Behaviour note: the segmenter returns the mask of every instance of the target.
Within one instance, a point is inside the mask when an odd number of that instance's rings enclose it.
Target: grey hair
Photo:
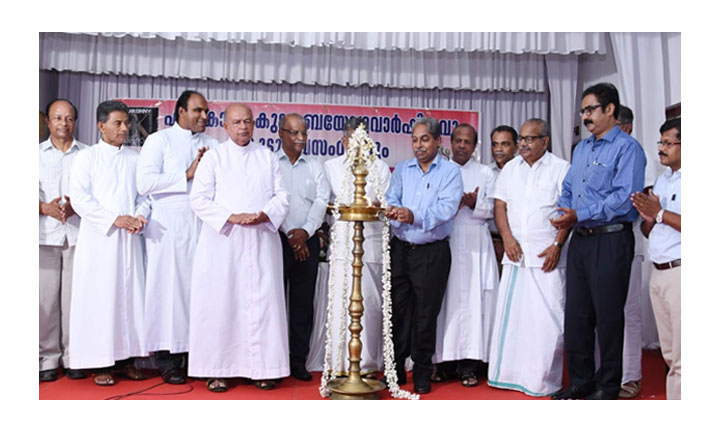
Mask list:
[[[111,113],[116,111],[120,111],[124,112],[129,115],[129,111],[128,107],[125,103],[118,101],[112,100],[108,100],[103,102],[98,105],[96,112],[97,123],[106,123]]]
[[[441,131],[439,122],[435,119],[431,117],[421,117],[416,120],[413,126],[412,131],[419,125],[425,125],[430,133],[434,139],[438,139],[441,135]]]
[[[367,126],[364,120],[360,117],[350,116],[345,123],[343,130],[343,138],[350,138],[350,131],[357,129],[361,125],[365,126],[366,131],[367,130]]]
[[[289,117],[293,117],[297,118],[301,120],[305,128],[307,129],[307,122],[304,117],[297,113],[291,113],[281,117],[281,118],[279,122],[279,128],[282,129],[285,127],[285,123],[287,118]]]
[[[536,125],[540,127],[540,134],[544,137],[550,137],[550,129],[549,125],[545,120],[537,118],[530,118],[532,119],[528,119],[525,123],[531,123]]]

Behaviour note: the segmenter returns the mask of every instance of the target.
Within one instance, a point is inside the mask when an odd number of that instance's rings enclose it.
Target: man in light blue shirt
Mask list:
[[[414,391],[421,394],[431,392],[430,377],[432,370],[431,358],[435,350],[437,317],[441,307],[449,273],[451,260],[448,239],[464,191],[460,169],[438,153],[441,142],[439,122],[431,117],[423,117],[415,123],[412,130],[412,142],[415,158],[401,162],[395,167],[388,192],[386,216],[390,219],[394,237],[391,242],[392,321],[396,363],[399,385],[406,382],[404,363],[409,355],[415,364],[413,370]]]
[[[666,121],[660,128],[661,139],[658,143],[658,152],[661,163],[670,169],[659,176],[649,194],[637,193],[632,196],[633,204],[640,214],[643,220],[641,227],[644,235],[649,238],[648,255],[654,266],[650,279],[650,294],[663,356],[669,368],[666,380],[666,399],[681,399],[681,209],[681,120],[677,118]]]
[[[613,84],[602,83],[590,87],[583,92],[580,114],[584,124],[592,136],[578,143],[573,155],[571,167],[564,180],[558,210],[563,214],[551,222],[556,229],[575,228],[568,249],[567,272],[567,292],[565,308],[565,346],[571,386],[553,395],[553,399],[617,399],[621,384],[624,324],[624,309],[634,251],[632,223],[639,217],[630,200],[630,194],[642,190],[646,159],[641,145],[617,126],[619,95]],[[596,374],[594,354],[596,331],[601,355],[600,364]]]
[[[279,125],[279,136],[282,141],[282,148],[279,154],[279,160],[285,186],[289,193],[290,210],[280,229],[280,235],[283,246],[284,278],[286,285],[286,300],[289,305],[289,343],[291,376],[304,381],[311,381],[312,375],[305,369],[313,323],[313,302],[319,258],[320,244],[316,231],[322,224],[330,195],[330,187],[321,164],[313,159],[307,158],[302,154],[307,142],[307,125],[305,119],[298,114],[292,113],[281,118]]]

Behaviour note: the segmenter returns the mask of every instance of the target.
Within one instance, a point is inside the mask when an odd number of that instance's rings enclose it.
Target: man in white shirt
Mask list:
[[[190,194],[191,207],[203,223],[199,236],[192,271],[189,331],[189,376],[210,377],[206,383],[207,389],[214,392],[227,391],[227,377],[243,377],[251,379],[259,389],[268,390],[275,387],[274,380],[289,375],[287,324],[283,292],[282,264],[279,260],[282,250],[278,230],[288,211],[288,195],[283,183],[277,156],[265,147],[251,140],[254,128],[252,111],[243,104],[232,104],[225,111],[224,128],[230,138],[207,152],[198,167]]]
[[[71,169],[76,156],[86,145],[74,139],[74,128],[77,117],[77,109],[70,101],[63,99],[55,99],[48,104],[45,112],[46,122],[50,135],[48,139],[40,144],[39,153],[39,368],[39,382],[54,381],[58,376],[57,369],[61,360],[68,378],[79,379],[87,377],[84,371],[67,368],[69,354],[69,311],[71,295],[73,260],[80,218],[75,212],[67,195]]]
[[[650,279],[650,294],[658,331],[662,353],[669,370],[666,380],[667,399],[681,399],[681,214],[681,122],[680,117],[666,121],[660,128],[661,139],[658,143],[658,151],[661,163],[669,168],[666,172],[659,176],[649,194],[637,193],[632,195],[633,204],[643,219],[642,226],[643,234],[649,238],[648,255],[654,266]]]
[[[505,164],[515,157],[518,147],[517,137],[518,137],[517,131],[512,127],[507,125],[499,125],[492,130],[491,135],[491,147],[493,162],[487,165],[490,167],[493,173],[493,184],[489,186],[491,191],[494,186],[494,183]],[[504,254],[503,242],[496,225],[494,218],[489,221],[489,228],[493,242],[497,264],[500,265]],[[499,268],[500,274],[503,268]]]
[[[286,283],[286,300],[288,302],[289,320],[290,367],[292,376],[303,381],[312,381],[312,375],[307,371],[306,363],[313,324],[313,303],[319,256],[320,245],[316,231],[322,224],[330,195],[330,187],[326,179],[322,165],[314,159],[308,158],[302,154],[307,142],[307,125],[305,119],[298,114],[292,113],[282,117],[279,123],[279,136],[282,142],[279,158],[286,189],[290,195],[290,210],[280,229],[283,248],[284,278]]]
[[[136,172],[138,153],[123,146],[129,131],[128,108],[124,103],[116,101],[104,101],[97,108],[97,125],[102,137],[99,143],[80,152],[76,158],[70,178],[70,196],[75,209],[81,217],[73,271],[73,295],[71,300],[70,337],[72,344],[69,366],[75,368],[94,368],[96,385],[113,385],[115,381],[110,369],[115,365],[115,373],[133,380],[146,379],[133,365],[134,357],[145,356],[143,338],[144,270],[142,238],[139,234],[149,217],[150,209],[149,200],[139,195],[136,188]]]
[[[515,158],[504,167],[497,180],[494,191],[496,222],[503,239],[505,249],[504,268],[499,288],[494,330],[491,342],[488,382],[490,386],[521,391],[532,396],[546,396],[561,389],[563,368],[563,333],[565,290],[565,258],[562,247],[569,233],[568,229],[556,230],[550,223],[562,190],[562,182],[571,164],[547,151],[549,140],[549,126],[542,119],[530,119],[523,124],[519,138],[521,158]]]
[[[477,144],[477,132],[470,124],[460,124],[451,133],[452,163],[460,167],[464,188],[463,195],[450,237],[450,247],[452,258],[447,286],[437,321],[436,347],[432,362],[436,364],[436,372],[431,378],[435,383],[457,374],[464,387],[478,386],[478,370],[479,362],[487,363],[496,302],[498,270],[488,224],[493,217],[494,200],[488,196],[495,179],[491,168],[476,161],[472,156]]]
[[[217,140],[205,134],[207,122],[208,105],[202,94],[186,89],[178,99],[175,108],[175,123],[172,127],[152,133],[145,141],[140,154],[137,171],[137,185],[139,194],[151,196],[153,212],[144,233],[147,258],[145,309],[145,351],[153,353],[163,381],[172,384],[181,384],[185,382],[185,375],[182,369],[188,349],[188,331],[191,269],[201,223],[190,208],[189,194],[196,169],[205,152],[217,144]]]
[[[365,222],[364,227],[362,291],[364,311],[361,322],[363,329],[361,334],[362,348],[360,369],[363,375],[374,379],[377,373],[383,366],[382,297],[382,224],[378,222]],[[349,339],[348,328],[349,318],[344,322],[348,325],[341,327],[343,315],[348,316],[348,308],[343,308],[342,286],[344,276],[352,274],[351,263],[343,257],[347,247],[353,249],[352,232],[348,243],[344,234],[348,224],[355,226],[350,222],[336,220],[339,235],[336,244],[330,244],[332,255],[337,254],[337,267],[334,277],[336,286],[334,312],[335,322],[331,323],[336,333],[344,336],[346,349]],[[342,189],[347,170],[351,169],[347,153],[324,162],[325,173],[331,187],[333,200],[337,204],[349,205],[353,202],[354,184],[354,176],[350,177],[349,186],[343,196]],[[378,192],[384,196],[389,186],[391,173],[387,163],[377,158],[368,168],[369,172],[365,189],[368,199],[372,202],[378,201]],[[344,124],[342,142],[346,150],[350,139],[356,128],[363,125],[367,130],[367,126],[360,118],[352,116]],[[341,367],[340,374],[348,374],[349,368],[347,349],[341,353],[334,352],[332,358],[341,357]],[[338,341],[332,341],[332,350],[337,351]],[[352,286],[348,286],[348,303]],[[348,284],[352,284],[352,278],[348,277]]]

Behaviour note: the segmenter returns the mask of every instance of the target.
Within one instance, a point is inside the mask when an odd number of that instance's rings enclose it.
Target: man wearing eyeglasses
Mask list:
[[[681,210],[681,119],[677,118],[666,121],[660,128],[661,139],[658,143],[658,152],[661,163],[669,168],[666,172],[659,176],[649,194],[639,192],[632,195],[633,204],[640,214],[643,220],[641,227],[644,235],[649,238],[648,255],[654,266],[650,279],[650,294],[663,356],[669,368],[666,380],[667,399],[681,399]]]
[[[620,129],[617,124],[619,97],[617,90],[611,83],[601,83],[590,87],[583,92],[580,113],[583,123],[592,136],[579,142],[573,154],[572,165],[564,180],[558,210],[563,214],[550,223],[558,229],[575,228],[568,249],[567,274],[567,295],[565,309],[565,347],[571,386],[553,395],[553,399],[617,399],[621,384],[624,322],[624,309],[634,251],[632,224],[639,216],[630,199],[631,193],[642,190],[646,160],[643,149],[638,142]],[[599,369],[595,367],[594,354],[596,330],[601,355]]]
[[[307,371],[306,363],[313,324],[313,304],[316,278],[319,260],[320,242],[316,232],[322,224],[330,196],[330,187],[321,164],[317,161],[303,155],[307,140],[307,124],[304,118],[295,112],[282,117],[279,123],[279,136],[282,142],[282,148],[279,154],[280,165],[286,187],[290,196],[290,210],[279,231],[283,247],[284,279],[286,284],[286,297],[289,313],[289,343],[291,376],[304,381],[312,381],[312,375]]]
[[[559,390],[562,384],[563,344],[563,322],[565,294],[565,257],[563,246],[569,234],[569,228],[555,229],[549,222],[555,213],[564,178],[570,166],[568,162],[547,151],[550,129],[545,120],[533,118],[523,123],[519,138],[519,157],[508,162],[498,177],[493,194],[495,198],[495,219],[505,246],[504,269],[499,287],[494,329],[490,348],[488,382],[490,386],[521,391],[532,396],[545,396]]]
[[[188,349],[191,270],[201,223],[190,207],[189,195],[197,167],[205,152],[217,144],[217,140],[204,133],[207,125],[208,104],[202,94],[191,90],[185,90],[178,99],[175,108],[175,123],[172,127],[158,131],[148,136],[140,152],[137,171],[137,181],[138,193],[151,197],[153,212],[144,233],[147,258],[145,312],[145,350],[153,353],[162,379],[168,384],[183,384],[185,380],[184,368]]]

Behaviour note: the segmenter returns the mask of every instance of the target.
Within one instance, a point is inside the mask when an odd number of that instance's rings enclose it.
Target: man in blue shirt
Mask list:
[[[618,399],[622,375],[624,309],[634,251],[632,223],[639,216],[630,199],[631,193],[642,190],[646,160],[641,144],[617,127],[619,100],[617,89],[610,83],[601,83],[590,87],[583,92],[580,114],[584,124],[592,136],[579,142],[573,154],[572,165],[563,182],[563,189],[558,205],[562,215],[551,222],[558,230],[575,226],[569,246],[567,265],[567,293],[565,309],[565,346],[571,386],[553,395],[553,399]],[[594,353],[596,330],[601,355],[599,368],[595,368]]]
[[[431,358],[435,350],[437,317],[440,310],[449,274],[451,261],[448,237],[463,194],[463,185],[460,169],[441,156],[438,151],[441,144],[440,127],[437,121],[429,116],[417,120],[412,129],[412,146],[416,157],[399,163],[394,170],[387,196],[388,208],[385,215],[390,219],[394,237],[391,242],[392,321],[394,350],[399,384],[407,382],[404,367],[406,358],[410,355],[414,364],[413,373],[414,391],[421,394],[431,392],[430,377],[432,370]]]

